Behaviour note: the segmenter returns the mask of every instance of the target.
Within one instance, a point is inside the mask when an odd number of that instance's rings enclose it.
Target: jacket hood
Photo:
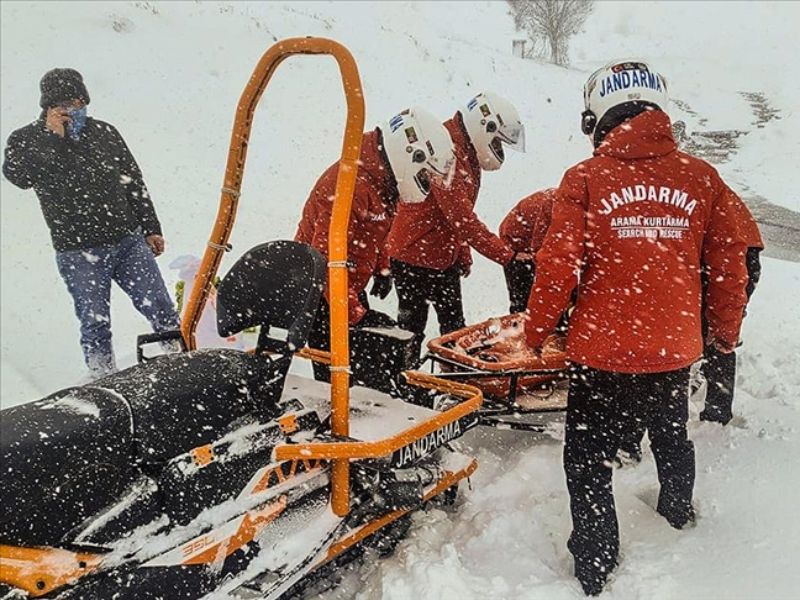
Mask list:
[[[395,177],[387,159],[383,145],[383,137],[380,128],[376,127],[373,131],[364,134],[359,161],[359,176],[365,176],[373,180],[382,189],[387,190],[388,194],[384,200],[387,205],[395,205],[399,194]]]
[[[594,151],[594,156],[607,156],[624,159],[634,159],[649,158],[666,155],[676,150],[677,146],[672,134],[671,122],[667,114],[660,110],[648,110],[614,128]]]

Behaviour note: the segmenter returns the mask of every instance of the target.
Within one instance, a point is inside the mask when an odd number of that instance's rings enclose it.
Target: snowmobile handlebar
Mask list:
[[[349,374],[347,232],[364,127],[365,111],[362,87],[356,63],[350,52],[341,44],[326,38],[302,37],[283,40],[270,47],[259,60],[239,100],[232,132],[219,207],[214,226],[192,289],[181,324],[181,331],[187,349],[196,349],[195,332],[211,287],[225,251],[230,248],[228,241],[235,221],[254,113],[263,93],[277,68],[284,60],[293,55],[329,55],[335,59],[340,70],[347,106],[346,122],[329,234],[328,277],[330,303],[332,431],[335,435],[347,436],[349,432]],[[342,515],[348,512],[348,465],[346,461],[335,461],[333,466],[334,492],[332,502],[336,513]]]

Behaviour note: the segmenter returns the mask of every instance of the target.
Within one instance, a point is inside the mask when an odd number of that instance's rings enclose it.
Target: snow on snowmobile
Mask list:
[[[2,410],[2,485],[0,489],[0,598],[99,599],[278,598],[352,550],[397,527],[409,513],[436,499],[451,499],[460,482],[476,470],[477,460],[453,450],[449,443],[472,426],[483,396],[478,388],[409,370],[390,394],[350,384],[347,318],[347,226],[364,121],[363,95],[355,62],[343,45],[320,38],[294,38],[277,43],[263,55],[243,93],[237,109],[218,215],[179,331],[140,336],[137,365],[83,386],[67,388],[38,401]],[[293,54],[331,54],[339,65],[347,98],[348,113],[331,227],[330,264],[310,246],[290,241],[267,242],[247,251],[222,278],[217,288],[217,329],[223,338],[255,326],[260,329],[254,350],[196,349],[195,329],[230,236],[236,212],[253,115],[261,95],[279,63]],[[330,292],[331,352],[305,348],[325,283],[326,267]],[[297,356],[331,365],[331,383],[310,380],[288,372]],[[148,358],[146,348],[155,343],[180,343],[182,351]],[[434,398],[424,407],[418,397]]]

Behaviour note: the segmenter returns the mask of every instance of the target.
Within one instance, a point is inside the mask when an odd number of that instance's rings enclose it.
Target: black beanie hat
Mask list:
[[[68,68],[56,68],[45,73],[40,82],[41,97],[39,106],[45,110],[61,103],[75,99],[81,99],[86,105],[91,101],[82,77],[78,71]]]

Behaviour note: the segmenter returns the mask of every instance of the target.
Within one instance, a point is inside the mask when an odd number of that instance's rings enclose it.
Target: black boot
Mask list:
[[[718,423],[724,426],[728,424],[732,418],[732,412],[716,409],[707,406],[704,410],[699,413],[699,419],[702,421],[713,422]]]
[[[693,506],[690,505],[686,506],[670,505],[666,502],[660,501],[656,511],[666,519],[671,526],[676,529],[681,530],[693,527],[696,523],[696,515]]]
[[[616,566],[616,562],[612,563],[608,567],[600,566],[598,560],[592,561],[581,560],[576,558],[574,562],[575,568],[575,576],[580,583],[586,596],[598,596],[603,590],[610,574]]]

